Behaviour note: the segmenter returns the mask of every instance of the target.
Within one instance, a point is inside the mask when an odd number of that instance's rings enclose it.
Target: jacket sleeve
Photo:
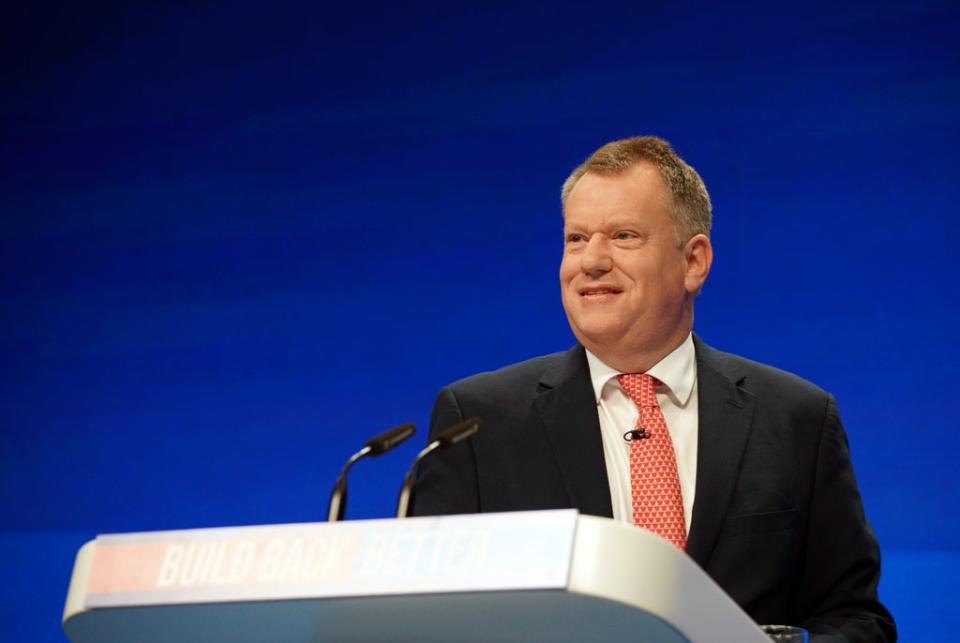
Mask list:
[[[424,460],[420,467],[412,505],[412,515],[433,515],[475,513],[481,511],[477,478],[473,439],[469,437],[465,442],[448,449],[434,453]],[[428,442],[438,434],[464,418],[458,401],[451,387],[445,387],[438,394],[432,412]]]
[[[818,643],[896,642],[897,634],[892,616],[879,601],[877,591],[880,575],[880,553],[877,540],[866,518],[850,458],[848,443],[834,398],[829,396],[821,432],[807,528],[806,545],[796,608],[799,615],[806,615],[801,625],[811,632],[811,641]]]

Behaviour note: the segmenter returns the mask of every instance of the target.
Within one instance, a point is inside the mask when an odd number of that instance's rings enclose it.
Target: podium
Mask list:
[[[630,640],[651,643],[769,643],[762,631],[691,559],[664,540],[636,527],[567,510],[148,532],[99,536],[78,551],[63,616],[63,629],[72,643],[155,643],[200,641],[207,643],[393,642]]]

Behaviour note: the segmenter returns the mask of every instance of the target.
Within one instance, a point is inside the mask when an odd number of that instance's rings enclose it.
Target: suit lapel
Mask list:
[[[572,506],[585,514],[612,517],[612,508],[595,397],[590,379],[588,364],[583,346],[577,346],[564,354],[554,367],[545,372],[539,383],[540,393],[534,400],[534,407],[539,416],[554,452],[559,470]]]
[[[741,387],[742,376],[729,366],[720,354],[706,345],[695,335],[698,384],[698,453],[696,492],[686,553],[704,568],[715,545],[734,491],[754,412],[755,396]],[[540,393],[534,400],[534,406],[552,447],[571,505],[586,514],[609,517],[613,516],[596,404],[584,348],[578,346],[563,354],[555,366],[545,372],[539,383]]]
[[[753,417],[755,396],[739,387],[742,378],[726,364],[721,355],[704,344],[695,336],[699,401],[698,425],[698,455],[695,499],[686,553],[704,568],[717,540],[733,494]]]

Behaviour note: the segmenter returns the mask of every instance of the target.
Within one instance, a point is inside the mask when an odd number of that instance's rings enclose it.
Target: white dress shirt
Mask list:
[[[674,447],[682,496],[686,529],[689,534],[694,499],[696,476],[698,422],[697,380],[695,350],[691,333],[681,345],[646,372],[663,383],[656,386],[656,395]],[[630,443],[622,436],[635,427],[639,414],[637,407],[621,388],[616,377],[622,373],[602,362],[588,350],[587,357],[597,405],[614,519],[633,524],[629,459]]]

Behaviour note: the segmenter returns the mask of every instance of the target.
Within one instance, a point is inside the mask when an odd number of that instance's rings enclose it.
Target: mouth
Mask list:
[[[578,288],[578,293],[581,297],[590,298],[598,298],[620,294],[623,290],[611,285],[602,284],[600,285]]]

